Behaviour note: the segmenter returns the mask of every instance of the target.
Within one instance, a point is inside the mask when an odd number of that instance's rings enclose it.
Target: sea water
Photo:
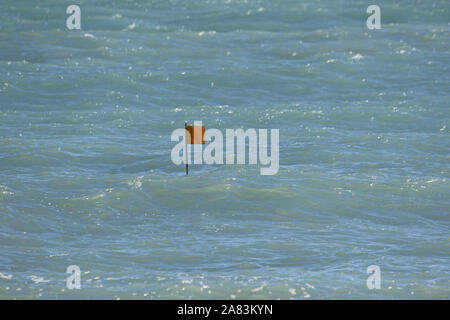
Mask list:
[[[1,0],[0,7],[0,298],[65,299],[77,298],[122,299],[261,299],[450,298],[450,141],[449,136],[450,100],[450,2],[446,0],[421,1],[267,0],[197,0],[125,1],[121,0],[75,1],[80,8],[81,30],[66,27],[68,1]],[[184,165],[176,166],[170,160],[172,131],[199,119],[207,129],[279,129],[279,172],[272,176],[262,176],[258,165],[191,165],[186,177]],[[368,30],[366,8],[373,3],[381,8],[381,29]],[[379,266],[380,289],[368,286],[368,266]],[[80,290],[70,286],[69,265],[80,269]]]

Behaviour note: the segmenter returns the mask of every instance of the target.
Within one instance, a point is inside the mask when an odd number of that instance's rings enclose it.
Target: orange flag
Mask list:
[[[186,126],[186,139],[187,143],[194,144],[205,144],[205,126]]]

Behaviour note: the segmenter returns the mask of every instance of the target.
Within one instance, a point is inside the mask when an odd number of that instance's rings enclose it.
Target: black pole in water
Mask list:
[[[185,138],[186,146],[185,150],[186,154],[186,175],[188,175],[188,151],[187,147],[188,149],[187,136],[188,136],[187,133],[187,122],[185,122]]]

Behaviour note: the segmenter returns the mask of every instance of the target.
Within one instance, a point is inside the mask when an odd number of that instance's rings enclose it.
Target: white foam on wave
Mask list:
[[[359,61],[363,59],[363,56],[361,54],[357,54],[351,57],[351,59],[355,61]]]
[[[11,274],[8,275],[0,272],[0,278],[9,280],[12,279],[13,275]]]
[[[138,189],[142,187],[142,178],[145,176],[140,176],[130,181],[128,181],[128,185],[132,187],[133,188]]]
[[[4,195],[13,195],[14,193],[12,191],[11,192],[9,188],[3,185],[0,185],[0,193]]]
[[[33,275],[29,277],[31,278],[31,280],[35,283],[46,283],[51,281],[49,280],[47,280],[42,277],[38,277],[38,276]]]

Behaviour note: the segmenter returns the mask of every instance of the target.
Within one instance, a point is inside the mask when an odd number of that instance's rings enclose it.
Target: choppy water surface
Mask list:
[[[356,298],[450,298],[449,73],[450,2],[446,1],[378,1],[382,11],[382,30],[368,30],[365,24],[368,1],[282,1],[268,0],[76,1],[81,8],[82,30],[66,30],[67,4],[60,1],[2,0],[0,10],[0,298],[280,298],[285,299]],[[276,176],[260,176],[258,166],[192,166],[190,176],[170,161],[170,132],[184,126],[184,121],[202,120],[206,128],[278,128],[280,132],[280,170]],[[381,290],[366,289],[366,268],[373,264],[381,267]],[[66,289],[67,266],[80,266],[82,290]]]

